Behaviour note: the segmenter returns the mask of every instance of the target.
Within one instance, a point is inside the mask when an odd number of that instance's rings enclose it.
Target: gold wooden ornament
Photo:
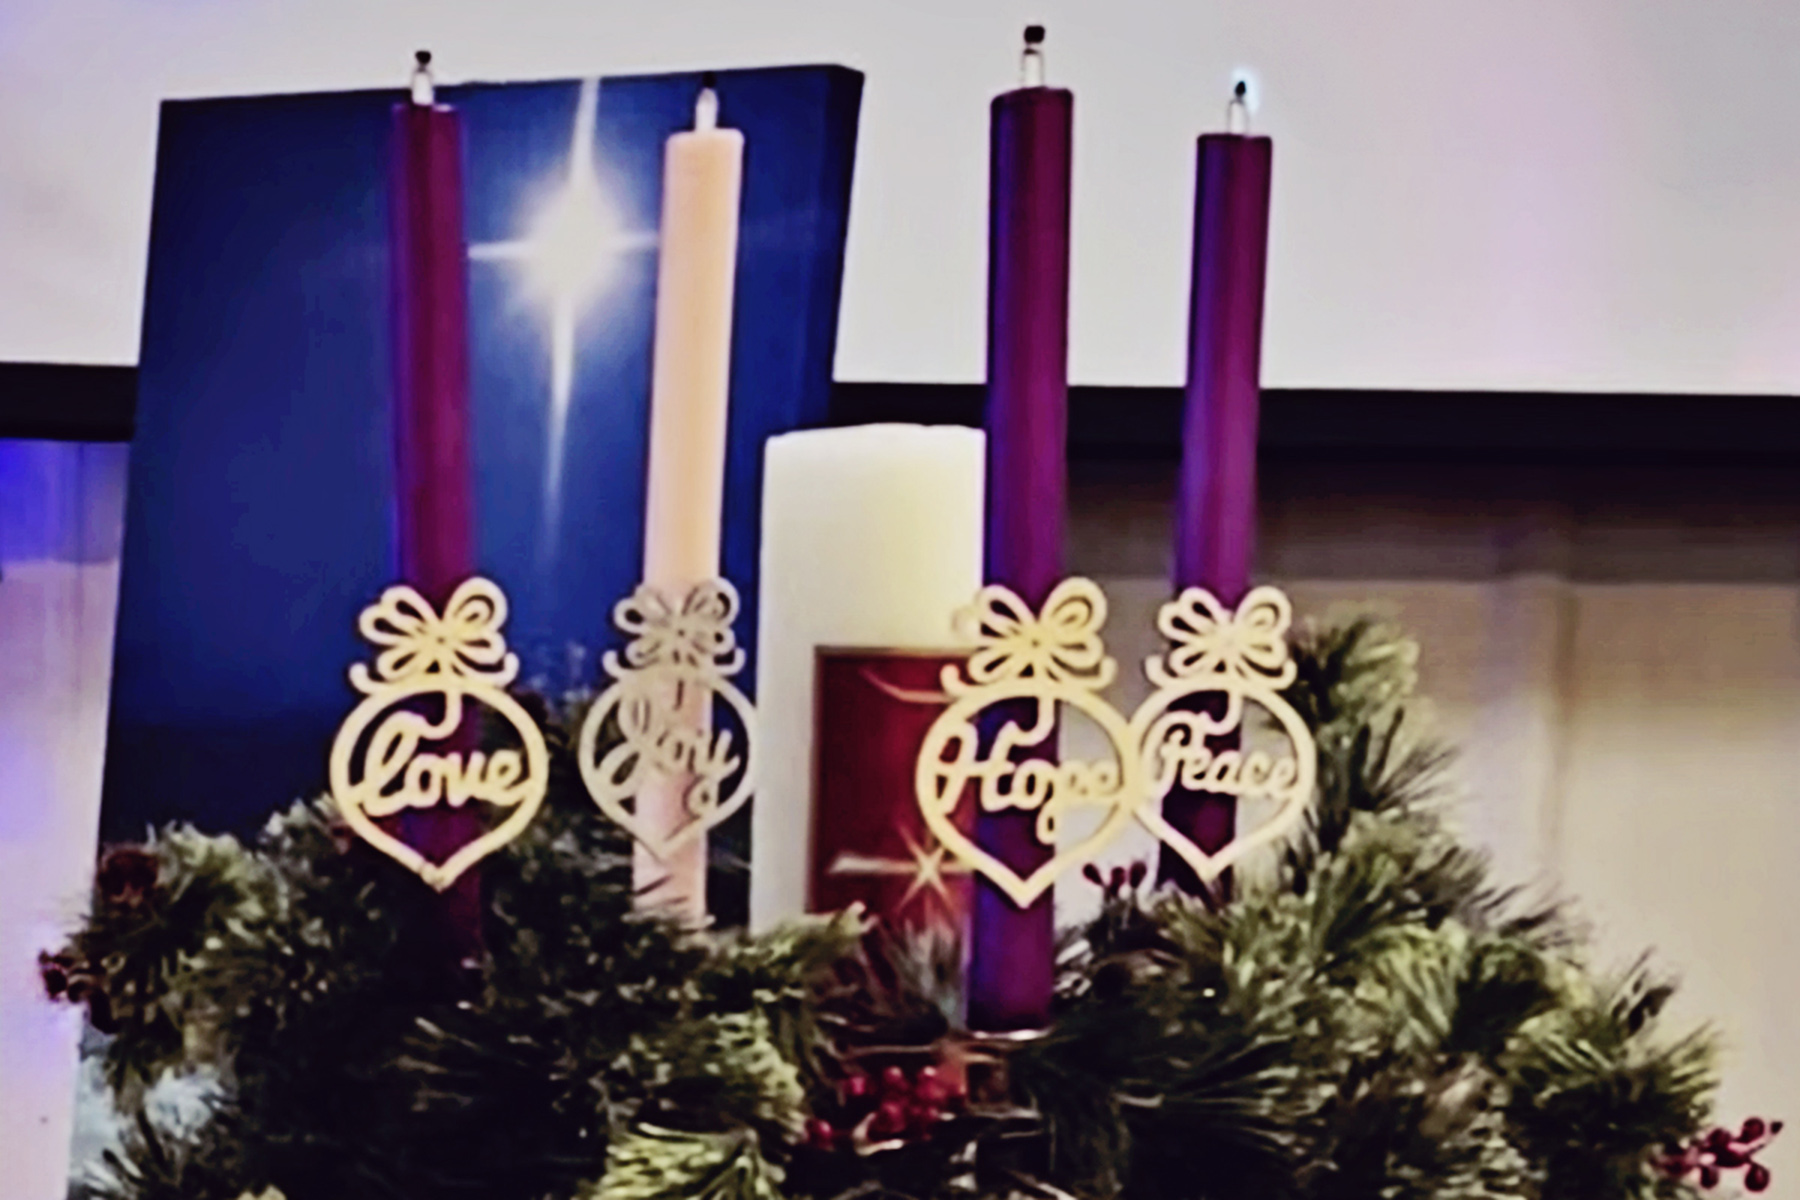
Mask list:
[[[1243,855],[1291,834],[1303,820],[1316,783],[1316,748],[1312,733],[1298,712],[1279,694],[1296,676],[1287,641],[1292,609],[1287,596],[1273,587],[1252,589],[1234,613],[1203,589],[1188,589],[1159,609],[1158,628],[1171,644],[1166,654],[1146,660],[1144,671],[1156,689],[1132,717],[1134,743],[1149,775],[1149,789],[1138,809],[1138,820],[1185,861],[1204,883],[1211,883]],[[1161,802],[1178,782],[1182,788],[1268,802],[1274,808],[1260,825],[1209,854],[1164,819]],[[1278,758],[1258,749],[1209,750],[1206,738],[1243,730],[1247,702],[1262,708],[1288,743],[1292,755]],[[1223,693],[1226,711],[1217,716],[1176,707],[1184,698]]]
[[[584,784],[599,808],[664,863],[676,852],[732,816],[748,802],[753,792],[752,753],[754,710],[750,701],[730,680],[745,664],[732,627],[739,608],[739,596],[730,582],[720,579],[698,585],[677,603],[647,584],[615,607],[615,624],[632,638],[622,655],[608,651],[602,667],[615,681],[592,703],[579,731],[577,761]],[[657,783],[676,785],[686,818],[671,833],[657,833],[626,802],[639,802]],[[744,746],[737,750],[731,730],[711,728],[714,698],[730,709],[742,731]],[[599,753],[599,736],[612,720],[620,741]]]
[[[945,667],[941,685],[953,700],[928,731],[917,761],[915,787],[925,825],[952,856],[985,877],[1022,908],[1028,906],[1066,870],[1094,858],[1128,826],[1145,789],[1140,759],[1132,753],[1129,723],[1099,695],[1115,676],[1117,663],[1105,654],[1099,633],[1107,612],[1104,593],[1088,579],[1069,579],[1058,585],[1037,615],[1013,592],[998,586],[982,588],[973,607],[958,614],[958,629],[978,647],[963,665]],[[1036,812],[1035,835],[1040,844],[1055,847],[1060,820],[1067,811],[1093,807],[1103,811],[1099,825],[1087,838],[1055,855],[1024,877],[957,828],[951,817],[973,783],[982,811],[992,813],[1012,808]],[[1059,704],[1078,710],[1100,728],[1113,751],[1112,762],[1055,762],[1053,738]],[[1019,710],[1003,712],[984,757],[978,721],[984,711],[999,705]],[[1013,762],[1014,752],[1041,747],[1049,757]]]
[[[1117,673],[1099,635],[1107,614],[1104,593],[1090,580],[1074,578],[1057,585],[1038,614],[1009,589],[990,585],[958,617],[959,630],[976,645],[966,663],[945,668],[942,687],[953,699],[928,732],[916,763],[915,789],[923,820],[941,845],[968,868],[984,876],[1021,908],[1035,902],[1066,871],[1096,858],[1136,819],[1209,883],[1247,852],[1289,834],[1304,817],[1317,769],[1311,730],[1279,693],[1295,674],[1285,639],[1292,612],[1285,595],[1272,588],[1256,588],[1233,613],[1201,589],[1190,589],[1161,607],[1158,623],[1171,648],[1144,663],[1154,691],[1129,719],[1099,695]],[[972,785],[984,813],[1015,809],[1036,813],[1037,842],[1054,848],[1063,816],[1072,810],[1099,809],[1101,818],[1092,832],[1023,877],[956,827],[951,817]],[[1257,829],[1209,855],[1162,817],[1161,801],[1175,785],[1271,802],[1275,810]],[[1210,750],[1206,739],[1242,729],[1248,703],[1266,710],[1290,745],[1292,755],[1277,758],[1262,750]],[[1079,711],[1104,735],[1111,754],[1098,761],[1054,761],[1058,709]],[[1182,705],[1189,697],[1222,693],[1226,708],[1217,716]],[[1015,762],[1020,750],[1042,754]]]
[[[504,690],[518,675],[518,657],[507,651],[501,631],[507,616],[506,597],[495,583],[477,576],[458,585],[440,616],[419,592],[405,585],[391,587],[358,617],[361,636],[380,649],[372,666],[357,662],[348,671],[351,685],[366,696],[344,721],[332,744],[329,767],[330,792],[353,832],[440,890],[446,889],[471,866],[523,833],[543,802],[548,784],[548,753],[543,735],[526,710]],[[500,822],[437,864],[375,822],[413,809],[458,808],[474,799],[511,812]],[[523,750],[431,752],[420,747],[455,737],[463,722],[465,699],[484,705],[504,718],[519,735]],[[402,704],[441,696],[442,714],[436,721]]]

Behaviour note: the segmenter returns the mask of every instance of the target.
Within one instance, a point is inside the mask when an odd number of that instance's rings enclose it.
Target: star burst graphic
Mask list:
[[[604,293],[622,255],[648,251],[656,246],[656,233],[626,230],[601,183],[593,158],[600,80],[582,81],[575,113],[566,178],[552,188],[530,216],[523,238],[470,245],[470,261],[514,264],[523,268],[522,287],[547,310],[551,363],[547,454],[545,477],[543,554],[552,552],[560,525],[565,435],[575,373],[576,333],[579,317]]]
[[[948,875],[968,873],[968,867],[949,857],[946,847],[935,844],[928,849],[920,844],[909,832],[903,832],[909,857],[904,859],[869,856],[840,851],[827,871],[831,875],[903,878],[908,880],[908,887],[897,907],[903,909],[923,894],[933,894],[946,906],[954,902],[948,887]]]

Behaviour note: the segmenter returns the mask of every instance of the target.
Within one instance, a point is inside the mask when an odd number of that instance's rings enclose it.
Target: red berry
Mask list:
[[[97,889],[105,899],[132,907],[141,902],[156,885],[159,869],[157,856],[139,846],[121,846],[106,852],[97,868],[95,881]]]
[[[1728,1145],[1732,1139],[1729,1131],[1722,1127],[1715,1127],[1707,1133],[1702,1144],[1709,1149],[1715,1149],[1722,1148]]]
[[[828,1150],[832,1148],[836,1137],[836,1131],[830,1122],[816,1117],[807,1122],[807,1136],[810,1144],[819,1149]]]
[[[844,1082],[844,1092],[847,1097],[854,1098],[861,1098],[867,1095],[870,1089],[870,1082],[867,1076],[857,1072],[847,1077]]]
[[[70,981],[68,972],[62,964],[46,956],[40,956],[40,975],[47,996],[51,999],[60,998],[69,988]]]
[[[909,1082],[903,1069],[897,1065],[887,1067],[882,1074],[882,1090],[884,1095],[903,1095],[911,1090]]]
[[[1147,864],[1141,860],[1133,863],[1130,869],[1129,880],[1130,884],[1133,888],[1140,887],[1147,875]]]
[[[1713,1161],[1716,1166],[1726,1169],[1735,1169],[1743,1166],[1747,1160],[1745,1155],[1734,1147],[1729,1146],[1713,1151]]]
[[[1746,1174],[1744,1182],[1746,1189],[1752,1192],[1761,1192],[1767,1189],[1772,1180],[1772,1175],[1769,1168],[1759,1163],[1753,1163]]]
[[[936,1067],[928,1065],[920,1068],[915,1077],[914,1093],[919,1101],[929,1104],[938,1104],[948,1097],[949,1089]]]
[[[1098,868],[1092,862],[1084,865],[1081,872],[1084,878],[1097,886],[1104,886],[1103,878]]]
[[[1753,1142],[1762,1138],[1767,1131],[1766,1123],[1760,1118],[1751,1116],[1744,1121],[1738,1139],[1743,1142]]]
[[[897,1100],[889,1100],[882,1103],[876,1113],[871,1126],[872,1132],[887,1135],[899,1134],[905,1129],[907,1117],[906,1105]]]
[[[1720,1174],[1716,1167],[1708,1165],[1701,1167],[1699,1179],[1700,1186],[1705,1189],[1711,1189],[1719,1184]]]

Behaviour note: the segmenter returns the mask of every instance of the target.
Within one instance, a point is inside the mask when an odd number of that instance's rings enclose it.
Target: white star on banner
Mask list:
[[[534,215],[525,238],[470,245],[471,262],[515,262],[525,265],[527,286],[546,301],[550,318],[551,376],[546,475],[543,554],[550,554],[560,524],[565,434],[574,376],[576,324],[581,312],[604,288],[620,255],[654,248],[656,234],[622,231],[616,212],[601,187],[593,162],[599,79],[581,82],[572,137],[567,178]]]

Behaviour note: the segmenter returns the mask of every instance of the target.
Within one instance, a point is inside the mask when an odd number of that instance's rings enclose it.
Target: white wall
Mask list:
[[[1654,968],[1680,982],[1667,1019],[1671,1034],[1709,1025],[1721,1038],[1723,1075],[1715,1116],[1732,1127],[1749,1115],[1787,1119],[1800,1110],[1800,1023],[1792,1000],[1800,984],[1800,879],[1792,870],[1800,833],[1793,815],[1800,726],[1800,594],[1791,584],[1579,584],[1541,574],[1485,581],[1284,580],[1301,618],[1322,616],[1338,605],[1373,606],[1397,616],[1419,642],[1423,718],[1462,752],[1453,774],[1464,831],[1492,854],[1500,881],[1563,897],[1569,913],[1592,930],[1597,966],[1622,969],[1648,950]],[[1115,702],[1128,709],[1148,693],[1134,665],[1161,649],[1153,614],[1169,593],[1162,578],[1109,579],[1108,649],[1121,663]],[[1761,1156],[1777,1175],[1771,1197],[1797,1196],[1800,1147],[1789,1137]],[[1097,911],[1098,890],[1071,874],[1056,890],[1060,921],[1072,922]],[[1156,843],[1134,826],[1102,858],[1103,868],[1156,859]],[[1104,754],[1083,738],[1081,755]]]
[[[1643,952],[1681,984],[1668,1016],[1676,1030],[1711,1024],[1724,1045],[1717,1118],[1733,1125],[1752,1114],[1794,1123],[1800,1110],[1800,872],[1800,622],[1800,504],[1771,471],[1579,470],[1533,474],[1500,468],[1387,469],[1274,464],[1263,480],[1258,575],[1287,588],[1299,619],[1329,618],[1339,606],[1371,606],[1396,618],[1420,644],[1418,717],[1459,750],[1452,781],[1464,834],[1491,853],[1499,879],[1561,898],[1588,927],[1601,964],[1627,966]],[[1111,601],[1105,641],[1121,667],[1114,703],[1132,707],[1149,691],[1136,664],[1162,648],[1153,615],[1167,597],[1171,478],[1140,469],[1127,482],[1078,481],[1071,493],[1069,569],[1101,578]],[[1776,1173],[1772,1197],[1800,1197],[1800,1139],[1788,1133],[1763,1157]],[[1094,911],[1097,889],[1071,876],[1056,895],[1065,922]],[[1133,829],[1107,855],[1107,866],[1154,856],[1155,843]]]
[[[1027,18],[1049,23],[1052,78],[1078,91],[1073,373],[1078,382],[1170,384],[1181,372],[1194,133],[1217,126],[1233,70],[1253,69],[1263,98],[1257,124],[1278,142],[1266,380],[1280,386],[1800,391],[1800,17],[1784,0],[1513,0],[1491,5],[1423,0],[1264,0],[1256,5],[1163,0],[910,0],[635,0],[2,0],[0,21],[0,359],[134,362],[159,98],[376,86],[398,82],[416,45],[434,47],[448,79],[528,77],[831,60],[869,72],[839,363],[841,379],[975,381],[982,372],[986,99],[1012,82],[1017,31]]]
[[[118,543],[122,517],[125,447],[0,440],[0,917],[0,1151],[6,1162],[5,1196],[19,1200],[53,1200],[66,1192],[80,1013],[45,1000],[37,966],[38,951],[59,945],[82,913],[95,854],[118,576]]]

